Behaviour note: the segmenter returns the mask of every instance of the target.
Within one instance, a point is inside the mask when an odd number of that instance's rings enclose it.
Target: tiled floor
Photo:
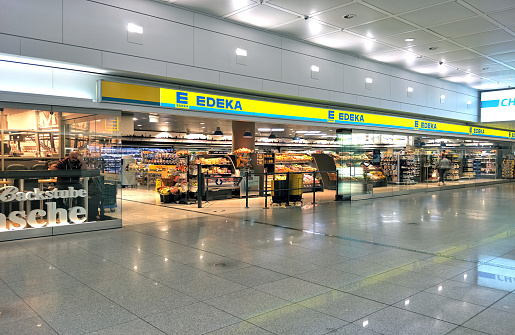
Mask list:
[[[152,191],[124,191],[123,216],[124,228],[120,229],[0,243],[0,334],[365,334],[515,334],[515,184],[491,187],[452,190],[354,202],[321,202],[298,207],[264,209],[257,204],[246,210],[237,202],[213,202],[203,209],[182,205],[158,205]]]

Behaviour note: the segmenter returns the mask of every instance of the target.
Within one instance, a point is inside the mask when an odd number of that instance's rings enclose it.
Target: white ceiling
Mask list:
[[[466,85],[479,90],[515,87],[515,0],[286,0],[156,0],[165,3],[263,29],[274,33],[331,48],[350,54]],[[351,14],[356,16],[351,19],[342,18]],[[412,37],[415,41],[404,41]]]

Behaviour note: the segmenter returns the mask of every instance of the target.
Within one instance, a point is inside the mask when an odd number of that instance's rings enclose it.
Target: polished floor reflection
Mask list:
[[[261,208],[257,205],[245,210],[239,202],[211,202],[202,210],[193,205],[159,204],[151,190],[124,190],[123,217],[124,228],[120,229],[0,243],[0,334],[320,334],[515,334],[515,184],[506,184],[492,187],[460,189],[351,202],[320,201],[315,205],[306,200],[303,206]]]

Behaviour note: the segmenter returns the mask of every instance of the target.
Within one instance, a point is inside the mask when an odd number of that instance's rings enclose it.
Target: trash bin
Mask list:
[[[302,201],[303,187],[303,176],[305,175],[298,173],[300,174],[291,174],[289,175],[290,191],[290,195],[289,200],[292,201],[296,202],[298,201]]]
[[[288,180],[274,180],[272,184],[272,200],[275,204],[276,203],[288,202]]]

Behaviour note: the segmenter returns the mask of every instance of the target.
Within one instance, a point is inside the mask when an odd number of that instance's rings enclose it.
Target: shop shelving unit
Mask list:
[[[207,200],[224,199],[228,199],[232,197],[234,191],[239,190],[239,185],[241,181],[242,177],[235,175],[236,169],[233,160],[229,154],[198,154],[190,161],[189,174],[189,182],[190,186],[197,186],[189,188],[191,192],[198,192],[198,187],[197,183],[198,179],[198,164],[200,164],[201,171],[204,175],[205,179],[205,185],[208,190],[205,196]]]
[[[459,180],[460,178],[460,170],[461,162],[459,158],[458,154],[448,154],[448,158],[451,162],[452,166],[449,170],[446,175],[446,180],[452,181],[455,180]]]
[[[303,187],[307,189],[308,188],[312,188],[313,184],[313,172],[319,171],[319,170],[313,157],[309,155],[301,153],[279,153],[275,155],[275,173],[300,172],[305,172],[303,179]],[[323,185],[322,184],[319,174],[316,174],[314,180],[316,189],[321,189]]]
[[[514,179],[515,177],[515,160],[513,159],[504,158],[502,164],[502,178],[505,179]]]
[[[413,154],[405,154],[399,153],[397,160],[397,180],[396,184],[411,184],[415,183],[416,167],[415,162],[415,158]]]
[[[471,179],[475,177],[474,168],[474,159],[467,156],[463,159],[463,164],[462,171],[463,169],[462,178],[465,179]]]

